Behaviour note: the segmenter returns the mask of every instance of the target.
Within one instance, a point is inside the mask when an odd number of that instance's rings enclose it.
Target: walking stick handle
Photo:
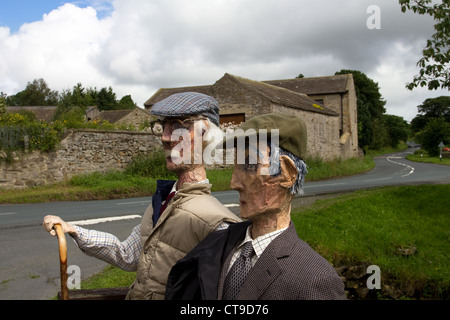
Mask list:
[[[69,300],[69,292],[67,284],[68,277],[67,272],[67,247],[66,238],[61,225],[59,224],[55,224],[54,227],[57,235],[59,247],[60,265],[61,288],[61,296],[62,300]]]

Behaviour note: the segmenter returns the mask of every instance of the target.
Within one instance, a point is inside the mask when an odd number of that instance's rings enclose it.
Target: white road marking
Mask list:
[[[391,160],[389,160],[395,158],[395,159],[399,157],[386,157],[387,161],[388,161],[395,164],[404,166],[405,167],[410,170],[409,173],[403,175],[400,177],[405,177],[411,175],[411,174],[414,173],[414,169],[415,171],[414,167],[398,162]]]
[[[16,212],[12,212],[8,213],[0,213],[0,216],[11,215],[16,214]]]
[[[128,216],[109,217],[93,219],[81,220],[68,222],[68,223],[80,226],[81,225],[89,225],[101,223],[114,221],[127,220],[139,218],[143,217],[139,215],[126,215]]]
[[[140,201],[132,202],[120,203],[115,204],[117,205],[125,205],[140,204],[144,204],[152,202],[149,200],[147,201]]]
[[[385,177],[387,178],[382,178],[367,180],[364,181],[366,182],[377,181],[388,180],[393,178],[391,177]]]
[[[305,185],[304,188],[314,188],[318,187],[331,186],[341,185],[345,185],[347,183],[334,183],[330,184],[316,185]]]

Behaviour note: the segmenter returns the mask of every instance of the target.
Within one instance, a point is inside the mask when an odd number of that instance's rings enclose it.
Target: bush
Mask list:
[[[426,127],[422,130],[416,135],[417,140],[421,143],[422,147],[427,151],[430,156],[439,156],[439,149],[438,145],[442,140],[444,144],[450,143],[450,124],[446,122],[444,118],[431,118],[427,123]]]
[[[62,132],[60,128],[42,121],[37,121],[33,113],[26,111],[18,113],[11,113],[5,112],[0,115],[0,126],[4,135],[7,131],[9,140],[5,145],[0,145],[4,149],[14,149],[27,148],[31,150],[51,151],[54,150],[61,137]]]
[[[147,177],[151,177],[157,179],[176,179],[176,175],[173,173],[167,170],[165,156],[163,149],[155,149],[153,153],[149,154],[143,154],[136,157],[126,168],[125,173],[129,175],[137,175]]]
[[[37,120],[34,114],[29,111],[22,111],[18,113],[12,113],[6,112],[4,108],[0,110],[0,137],[2,137],[0,144],[0,148],[13,150],[22,149],[49,151],[54,151],[64,133],[67,128],[84,128],[106,130],[134,130],[134,127],[121,126],[117,126],[104,120],[99,120],[87,122],[84,119],[84,109],[79,107],[73,107],[58,116],[53,122],[49,123]]]

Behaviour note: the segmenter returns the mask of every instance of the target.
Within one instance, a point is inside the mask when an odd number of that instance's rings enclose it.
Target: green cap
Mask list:
[[[231,145],[236,145],[225,142],[233,139],[236,140],[240,136],[250,136],[247,130],[254,129],[257,135],[259,134],[259,130],[266,129],[267,135],[269,138],[271,135],[271,130],[278,129],[279,141],[279,146],[304,160],[306,158],[307,148],[307,131],[305,122],[301,119],[293,115],[278,113],[272,113],[270,114],[266,114],[254,117],[242,124],[238,129],[243,129],[241,130],[236,130],[234,134],[227,136],[222,143],[222,147],[230,146]]]

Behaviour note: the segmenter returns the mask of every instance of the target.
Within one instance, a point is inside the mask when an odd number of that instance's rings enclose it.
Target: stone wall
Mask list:
[[[135,157],[140,154],[149,153],[156,147],[160,146],[160,139],[149,133],[140,132],[120,131],[76,130],[69,130],[65,135],[56,151],[47,153],[38,151],[28,152],[14,152],[12,163],[0,160],[0,188],[22,188],[40,185],[45,185],[68,179],[75,175],[86,174],[94,172],[106,172],[110,170],[123,169]]]
[[[325,115],[308,112],[301,110],[286,107],[273,104],[273,112],[277,112],[295,115],[296,116],[304,120],[307,128],[307,145],[308,155],[312,157],[320,157],[325,161],[335,159],[340,157],[343,158],[343,154],[341,152],[341,147],[339,143],[339,117],[330,117]]]

